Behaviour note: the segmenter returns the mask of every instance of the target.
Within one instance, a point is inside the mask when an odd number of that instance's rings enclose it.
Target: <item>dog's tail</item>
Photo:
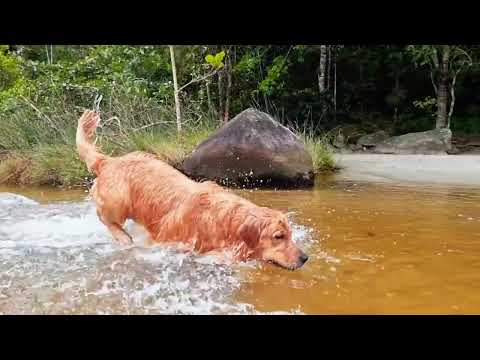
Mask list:
[[[100,120],[99,116],[93,111],[86,110],[78,121],[78,125],[76,135],[76,143],[77,149],[80,159],[86,163],[88,170],[98,175],[105,162],[108,158],[107,156],[97,151],[94,139],[96,129]]]

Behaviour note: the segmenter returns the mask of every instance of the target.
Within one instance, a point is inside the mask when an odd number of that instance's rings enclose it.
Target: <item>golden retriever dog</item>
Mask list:
[[[209,251],[231,249],[237,262],[253,259],[271,263],[290,270],[298,269],[308,260],[308,256],[292,242],[292,231],[286,217],[280,212],[264,207],[260,207],[226,190],[212,182],[196,182],[154,156],[146,153],[135,152],[119,157],[110,157],[98,151],[95,145],[95,132],[100,120],[99,116],[93,111],[86,110],[79,120],[76,137],[77,150],[80,158],[96,176],[91,192],[92,197],[96,204],[98,216],[116,241],[123,244],[132,244],[132,238],[123,228],[125,221],[130,219],[141,225],[147,230],[151,242],[181,242],[198,253],[205,253]]]

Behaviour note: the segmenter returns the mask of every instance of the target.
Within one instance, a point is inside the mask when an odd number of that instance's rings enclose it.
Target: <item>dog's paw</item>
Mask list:
[[[129,236],[125,234],[124,236],[123,234],[115,237],[114,238],[114,242],[115,242],[120,245],[129,246],[134,244],[133,239]]]

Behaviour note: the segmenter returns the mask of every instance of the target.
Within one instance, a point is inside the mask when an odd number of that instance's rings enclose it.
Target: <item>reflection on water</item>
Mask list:
[[[120,247],[112,243],[106,230],[96,217],[94,207],[82,190],[74,190],[0,188],[0,313],[167,313],[171,314],[276,313],[331,314],[480,313],[480,190],[456,187],[439,187],[341,182],[323,178],[313,190],[271,191],[238,191],[244,196],[258,204],[287,211],[294,224],[294,239],[310,254],[310,259],[302,269],[292,272],[254,262],[247,264],[231,264],[227,258],[189,254],[172,247],[144,248],[142,229],[131,223],[127,224],[137,243],[132,247]],[[15,196],[14,192],[27,197]]]

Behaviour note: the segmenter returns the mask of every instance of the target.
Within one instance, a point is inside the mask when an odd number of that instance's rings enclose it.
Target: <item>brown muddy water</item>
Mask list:
[[[94,207],[83,190],[0,188],[0,312],[6,314],[343,314],[480,314],[480,189],[454,186],[434,186],[380,183],[357,183],[337,180],[333,177],[320,179],[313,190],[275,191],[238,191],[257,204],[287,211],[294,226],[294,239],[310,254],[310,259],[302,269],[292,272],[254,262],[246,264],[233,264],[221,257],[186,254],[172,247],[160,246],[151,249],[143,246],[142,231],[130,223],[127,227],[134,235],[136,246],[120,247],[112,243],[106,230],[96,217]]]

